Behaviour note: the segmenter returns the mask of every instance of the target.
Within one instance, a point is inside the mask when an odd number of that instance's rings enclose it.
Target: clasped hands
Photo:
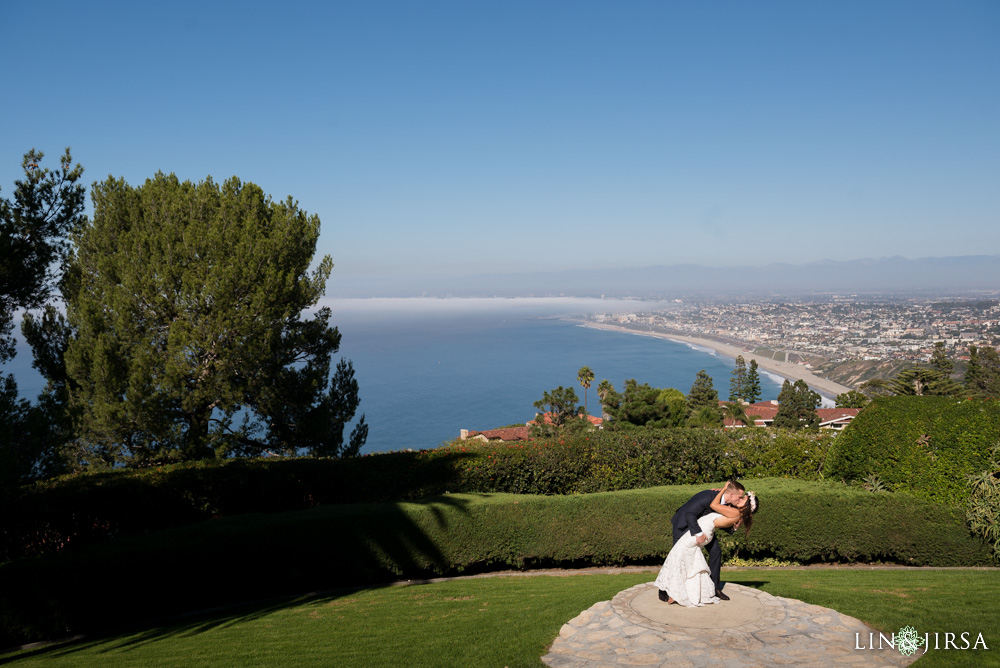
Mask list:
[[[707,538],[703,533],[695,537],[696,545],[701,546],[708,542]],[[727,491],[730,486],[730,482],[728,480],[722,489],[720,490],[717,488],[713,488],[712,487],[713,491]]]

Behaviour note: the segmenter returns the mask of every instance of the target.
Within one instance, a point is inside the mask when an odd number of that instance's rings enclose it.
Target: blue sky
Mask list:
[[[24,151],[37,146],[53,161],[66,145],[85,167],[87,184],[113,174],[137,185],[160,169],[191,180],[236,175],[281,199],[290,194],[324,222],[319,252],[331,255],[336,265],[331,281],[589,268],[614,268],[690,262],[718,266],[890,256],[916,257],[1000,253],[1000,2],[987,1],[690,2],[646,1],[334,2],[319,3],[119,2],[5,3],[0,29],[4,100],[0,108],[0,186],[9,197]]]

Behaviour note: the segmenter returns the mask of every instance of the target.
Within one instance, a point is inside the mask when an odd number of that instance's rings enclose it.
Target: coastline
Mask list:
[[[756,359],[759,367],[761,369],[791,381],[804,380],[810,388],[828,400],[834,400],[838,394],[849,392],[850,388],[824,378],[818,377],[802,365],[786,362],[780,362],[766,358],[755,358],[752,352],[740,347],[705,338],[649,330],[645,331],[614,325],[583,320],[573,320],[583,326],[593,328],[665,339],[707,348],[735,361],[736,357],[742,355],[749,365],[750,359]]]

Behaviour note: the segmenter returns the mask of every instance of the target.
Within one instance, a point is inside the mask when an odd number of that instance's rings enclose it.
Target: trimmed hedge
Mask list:
[[[323,504],[397,500],[443,493],[457,486],[455,464],[465,455],[427,452],[349,459],[240,459],[183,463],[146,469],[77,474],[22,487],[14,497],[4,500],[0,529],[0,562],[27,555],[51,553],[68,547],[89,544],[160,529],[241,514],[302,510]]]
[[[828,458],[825,471],[829,478],[855,483],[873,474],[889,489],[907,491],[923,498],[961,506],[968,497],[967,476],[987,469],[989,448],[1000,441],[1000,400],[961,400],[945,397],[918,397],[898,396],[878,399],[863,410],[846,430],[837,438]]]
[[[74,475],[22,488],[14,498],[5,501],[0,536],[0,561],[211,519],[248,513],[299,510],[323,504],[398,501],[451,492],[502,492],[532,494],[572,494],[705,482],[733,477],[785,476],[816,479],[833,437],[828,434],[799,434],[759,429],[735,431],[674,429],[582,434],[574,438],[484,444],[477,441],[456,441],[447,447],[419,452],[399,452],[344,459],[239,459],[220,462],[192,462],[161,467]]]
[[[728,478],[738,473],[742,462],[731,446],[731,440],[719,430],[664,429],[609,432],[589,432],[573,437],[501,444],[470,442],[453,442],[448,449],[459,454],[475,455],[459,463],[460,491],[504,492],[530,494],[573,494],[641,488],[667,484],[689,484]]]
[[[587,493],[680,484],[691,484],[729,478],[784,477],[819,480],[826,455],[834,439],[832,433],[809,433],[759,429],[743,429],[734,431],[683,429],[659,429],[604,432],[591,432],[575,439],[549,440],[501,444],[476,444],[472,442],[453,442],[449,447],[452,451],[475,455],[460,464],[461,490],[545,494]]]
[[[444,495],[413,502],[324,506],[306,511],[227,518],[0,565],[0,647],[79,632],[92,632],[124,623],[250,599],[425,576],[505,568],[661,563],[671,543],[670,518],[675,509],[705,485],[667,487],[573,496]],[[912,565],[961,566],[990,564],[990,552],[969,535],[959,511],[905,494],[872,493],[829,483],[763,479],[753,485],[762,502],[750,536],[725,536],[723,553],[804,561],[885,561]]]

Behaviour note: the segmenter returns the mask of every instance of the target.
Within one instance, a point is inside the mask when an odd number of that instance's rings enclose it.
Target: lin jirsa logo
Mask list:
[[[967,631],[959,633],[926,633],[921,636],[912,626],[906,626],[896,633],[888,637],[881,633],[875,639],[875,633],[869,633],[868,643],[866,646],[860,633],[855,633],[855,650],[880,650],[887,647],[896,649],[902,654],[908,656],[915,654],[922,645],[924,654],[931,649],[957,650],[980,649],[989,649],[985,642],[982,633],[978,633],[975,642],[971,641],[972,633]]]

